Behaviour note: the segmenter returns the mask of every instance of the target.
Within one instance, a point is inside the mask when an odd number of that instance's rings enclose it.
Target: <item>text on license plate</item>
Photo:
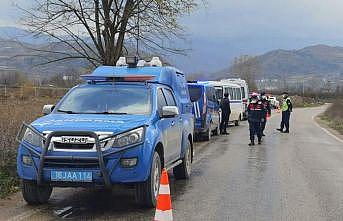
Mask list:
[[[92,172],[88,171],[56,171],[52,170],[50,176],[51,174],[51,180],[54,181],[59,181],[76,182],[92,182]]]

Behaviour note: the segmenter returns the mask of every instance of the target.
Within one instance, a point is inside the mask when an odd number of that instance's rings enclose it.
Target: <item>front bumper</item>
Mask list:
[[[136,145],[118,149],[112,148],[105,151],[101,150],[99,141],[97,135],[91,132],[79,132],[54,132],[50,134],[46,140],[43,148],[37,148],[25,142],[20,142],[17,159],[17,168],[18,174],[21,179],[37,181],[37,185],[47,184],[53,186],[103,186],[110,187],[115,184],[122,183],[133,183],[145,181],[148,177],[150,169],[149,148],[144,147],[151,144],[148,142],[143,142]],[[50,140],[52,136],[69,135],[76,135],[74,134],[92,136],[96,140],[97,152],[71,152],[49,151],[48,148]],[[88,183],[62,182],[57,182],[51,181],[50,175],[52,170],[65,171],[83,171],[92,172],[92,182]],[[129,158],[137,158],[137,164],[129,168],[123,167],[120,162],[120,159],[127,159]],[[33,163],[29,165],[23,163],[23,156],[29,156]]]

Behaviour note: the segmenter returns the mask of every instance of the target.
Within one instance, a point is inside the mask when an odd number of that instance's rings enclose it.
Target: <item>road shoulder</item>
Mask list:
[[[343,135],[341,134],[336,130],[330,127],[326,121],[321,119],[320,117],[322,113],[314,117],[314,120],[317,125],[318,126],[331,136],[335,138],[337,140],[343,143]]]

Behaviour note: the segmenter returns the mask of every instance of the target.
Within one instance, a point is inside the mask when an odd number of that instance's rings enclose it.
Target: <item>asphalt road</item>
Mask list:
[[[176,181],[171,177],[171,188],[174,220],[200,221],[215,220],[221,221],[228,220],[302,220],[343,220],[343,142],[327,133],[313,121],[313,116],[323,111],[325,107],[306,109],[296,109],[291,117],[291,134],[281,134],[274,129],[278,127],[280,119],[280,114],[275,114],[267,124],[266,137],[262,145],[248,148],[248,128],[246,122],[237,127],[230,128],[231,135],[216,137],[210,142],[197,143],[197,150],[191,179],[186,181]],[[153,220],[154,210],[139,208],[135,203],[132,190],[119,187],[111,193],[98,190],[80,189],[60,189],[55,191],[48,205],[37,207],[26,206],[19,193],[0,203],[0,220],[64,220],[56,215],[59,209],[67,208],[69,214],[65,220]]]

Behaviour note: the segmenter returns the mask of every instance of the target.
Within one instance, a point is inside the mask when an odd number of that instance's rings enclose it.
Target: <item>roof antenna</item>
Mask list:
[[[138,3],[137,7],[138,11],[137,16],[137,30],[136,45],[136,55],[139,59],[139,48],[140,32],[140,0],[138,0],[137,5]]]

